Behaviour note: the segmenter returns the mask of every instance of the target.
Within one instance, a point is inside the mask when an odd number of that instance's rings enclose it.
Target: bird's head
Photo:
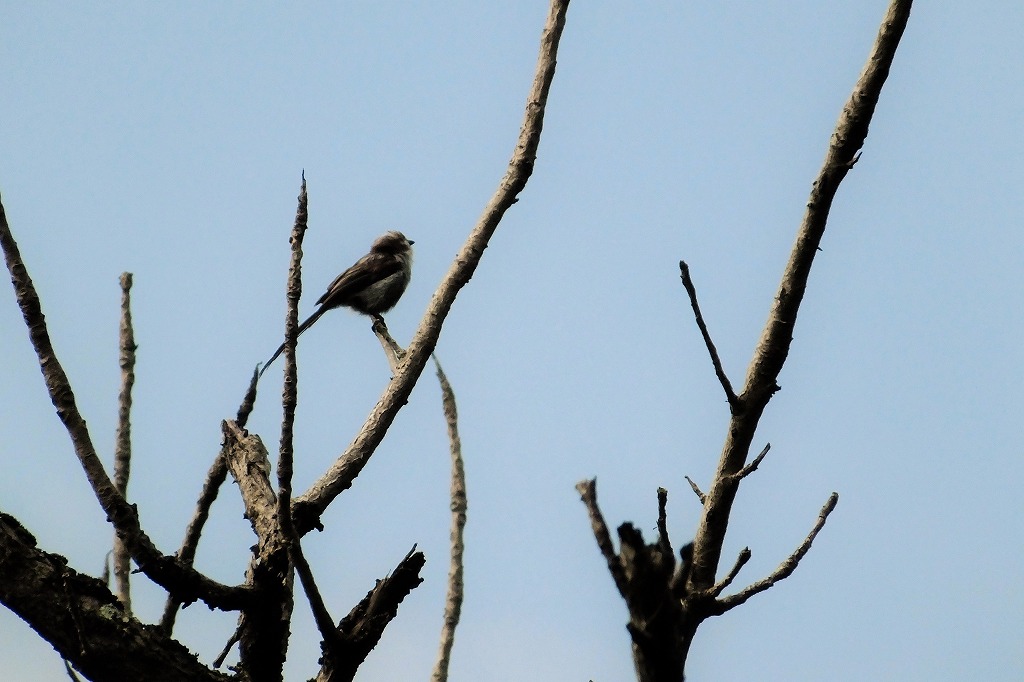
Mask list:
[[[392,254],[403,254],[409,252],[414,242],[407,239],[400,231],[390,231],[377,238],[371,248],[371,253]]]

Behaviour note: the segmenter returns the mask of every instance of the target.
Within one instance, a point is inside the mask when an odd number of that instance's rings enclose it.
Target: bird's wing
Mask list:
[[[368,254],[338,276],[329,286],[326,292],[318,299],[317,304],[332,308],[345,303],[350,296],[387,277],[401,270],[403,265],[398,259],[382,257],[377,254]]]

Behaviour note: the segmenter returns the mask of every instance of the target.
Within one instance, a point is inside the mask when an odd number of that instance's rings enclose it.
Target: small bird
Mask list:
[[[369,252],[336,278],[317,302],[318,309],[298,327],[297,336],[301,334],[318,320],[325,312],[338,307],[348,307],[360,313],[380,319],[381,314],[390,310],[395,306],[406,289],[411,278],[413,241],[407,239],[400,231],[389,231],[375,240]],[[260,376],[283,351],[286,345],[282,344],[269,359],[260,372]]]

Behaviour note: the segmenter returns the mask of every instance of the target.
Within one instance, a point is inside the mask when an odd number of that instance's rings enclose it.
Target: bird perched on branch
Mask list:
[[[347,307],[366,315],[377,318],[394,307],[404,292],[411,278],[413,241],[407,239],[400,231],[389,231],[375,240],[369,252],[336,278],[317,302],[318,309],[298,327],[297,337],[314,324],[325,312],[338,307]],[[260,376],[283,351],[286,345],[282,344],[262,368]]]

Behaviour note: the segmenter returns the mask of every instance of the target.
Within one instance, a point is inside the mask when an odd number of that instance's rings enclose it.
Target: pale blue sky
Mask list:
[[[518,132],[547,4],[515,2],[254,4],[248,3],[9,3],[0,10],[0,185],[9,221],[43,301],[52,338],[98,447],[110,457],[116,407],[118,274],[131,270],[138,355],[131,495],[157,545],[173,552],[219,442],[219,421],[234,414],[252,368],[281,342],[288,236],[303,168],[311,193],[302,310],[385,229],[400,229],[417,242],[413,283],[388,320],[396,339],[406,343],[437,284],[501,177]],[[834,122],[865,60],[886,4],[883,0],[631,4],[577,1],[570,8],[535,174],[456,303],[437,349],[458,395],[469,492],[465,604],[450,677],[452,681],[632,679],[625,610],[599,555],[573,484],[594,475],[609,524],[630,520],[653,538],[658,485],[670,489],[670,530],[679,545],[692,533],[700,511],[683,475],[707,486],[729,416],[678,278],[677,260],[689,261],[709,325],[734,383],[741,383]],[[1024,677],[1022,346],[1024,11],[1017,2],[917,4],[858,164],[839,191],[780,384],[755,440],[773,451],[739,492],[723,564],[748,545],[754,556],[736,582],[746,584],[770,572],[804,537],[830,492],[840,492],[840,504],[794,577],[699,630],[688,665],[689,680],[1018,680]],[[361,680],[426,679],[436,653],[448,552],[448,453],[436,382],[428,371],[366,471],[323,518],[328,530],[304,541],[332,615],[340,617],[417,542],[427,556],[424,578],[361,671]],[[0,463],[0,505],[79,570],[98,573],[111,535],[50,404],[12,294],[0,297]],[[337,311],[302,338],[295,489],[303,490],[349,442],[390,375],[365,319]],[[224,582],[239,582],[252,538],[230,484],[217,503],[198,566]],[[65,680],[58,656],[9,611],[0,609],[0,667],[10,679]],[[179,619],[178,635],[209,661],[231,633],[235,618],[195,605]],[[317,637],[305,603],[298,603],[288,671],[291,680],[316,673]],[[278,439],[280,369],[268,374],[250,426],[272,448]],[[138,580],[135,605],[144,620],[158,618],[161,595]]]

